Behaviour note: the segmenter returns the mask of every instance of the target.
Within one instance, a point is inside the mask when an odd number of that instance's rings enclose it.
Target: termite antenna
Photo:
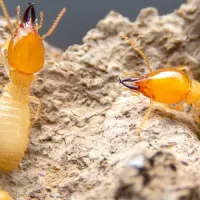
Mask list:
[[[37,28],[38,31],[41,27],[42,27],[44,19],[44,13],[42,12],[40,12],[40,22]]]
[[[129,43],[140,55],[145,61],[150,72],[154,71],[153,70],[150,64],[150,61],[149,60],[145,55],[138,45],[135,44],[135,42],[126,36],[125,35],[121,35],[121,37]]]
[[[44,39],[50,35],[52,34],[52,33],[55,29],[62,17],[66,11],[66,8],[63,8],[58,15],[50,29],[47,31],[47,33],[42,36],[42,39]]]
[[[19,26],[20,16],[20,6],[18,5],[16,9],[16,26],[18,27]]]
[[[3,0],[0,0],[0,5],[4,14],[6,20],[8,24],[8,27],[11,33],[13,34],[13,29],[10,19],[9,15]]]

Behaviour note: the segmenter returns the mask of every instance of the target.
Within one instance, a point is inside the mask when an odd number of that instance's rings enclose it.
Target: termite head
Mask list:
[[[62,9],[49,30],[45,34],[41,36],[38,34],[38,30],[42,27],[43,19],[44,14],[41,11],[40,16],[40,25],[37,25],[34,4],[29,4],[28,8],[25,11],[21,22],[18,26],[18,19],[17,22],[17,29],[13,32],[12,24],[11,24],[8,13],[3,0],[0,0],[0,6],[1,6],[8,23],[9,28],[13,35],[9,43],[8,50],[8,61],[11,67],[16,70],[26,74],[33,74],[41,70],[44,64],[45,50],[43,44],[43,40],[50,35],[54,31],[60,20],[66,11],[66,7]],[[20,7],[18,7],[17,20],[19,16]]]
[[[45,52],[45,50],[43,44],[42,39],[38,33],[37,29],[36,20],[36,15],[35,11],[34,4],[29,4],[28,8],[25,11],[21,22],[14,32],[12,37],[9,43],[8,52],[8,61],[11,67],[18,71],[22,72],[26,74],[33,74],[39,71],[40,71],[44,64]]]
[[[119,78],[119,83],[130,89],[134,92],[138,92],[139,88],[140,87],[135,84],[139,79],[140,78],[135,78],[131,77],[133,78],[129,78],[123,79],[123,80]],[[127,84],[127,83],[131,83],[132,84]]]

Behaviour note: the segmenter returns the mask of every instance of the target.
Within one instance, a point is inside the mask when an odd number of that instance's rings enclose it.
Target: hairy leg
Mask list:
[[[146,121],[149,119],[151,112],[153,108],[153,102],[151,99],[149,107],[146,112],[139,127],[136,129],[136,134],[139,135],[140,135],[140,133],[142,130],[144,126]]]
[[[32,118],[30,126],[32,127],[38,119],[41,111],[41,102],[37,97],[31,96],[30,97],[30,103],[33,103],[37,105],[37,106],[36,110],[32,110],[31,113],[31,118]]]

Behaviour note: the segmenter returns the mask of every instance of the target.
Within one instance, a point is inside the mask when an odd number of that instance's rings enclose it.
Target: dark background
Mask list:
[[[11,16],[15,16],[16,5],[20,5],[23,13],[29,2],[36,2],[36,8],[38,18],[39,16],[39,12],[42,11],[44,12],[44,22],[43,27],[41,30],[41,34],[45,33],[51,25],[59,12],[63,7],[67,7],[67,12],[58,26],[56,30],[47,40],[52,45],[65,49],[70,45],[75,44],[81,44],[83,38],[89,29],[94,28],[98,21],[106,16],[109,11],[112,10],[116,11],[122,14],[127,17],[133,22],[137,16],[139,12],[142,8],[151,7],[155,7],[159,10],[159,14],[161,15],[169,13],[178,8],[181,4],[185,2],[184,0],[166,0],[168,1],[160,0],[31,0],[26,1],[18,0],[4,0],[10,15]],[[1,10],[0,14],[2,14]]]

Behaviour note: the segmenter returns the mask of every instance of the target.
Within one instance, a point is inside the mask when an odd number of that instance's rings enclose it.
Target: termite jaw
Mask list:
[[[125,83],[127,82],[131,82],[132,83],[138,80],[138,78],[128,78],[121,80],[119,77],[119,83],[130,89],[134,90],[138,90],[139,87],[135,85],[129,85]]]
[[[27,23],[31,23],[31,25],[35,25],[36,21],[36,15],[34,5],[36,4],[32,3],[29,3],[29,7],[25,10],[22,20],[21,25],[19,26],[24,27]],[[30,19],[29,16],[29,11],[30,13]]]

